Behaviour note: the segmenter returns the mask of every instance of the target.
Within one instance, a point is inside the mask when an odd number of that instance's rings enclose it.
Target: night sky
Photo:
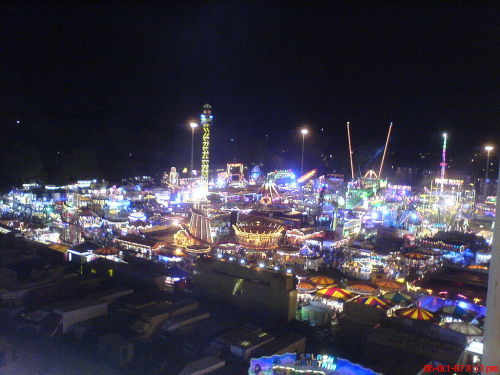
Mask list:
[[[459,172],[487,141],[498,144],[499,115],[498,96],[498,31],[499,7],[479,6],[399,7],[389,3],[384,6],[335,7],[333,2],[303,5],[228,1],[156,6],[106,6],[70,7],[10,6],[1,8],[0,99],[2,185],[38,178],[50,182],[95,175],[113,179],[134,174],[153,174],[171,168],[189,166],[190,132],[185,123],[198,117],[204,103],[213,104],[215,119],[212,144],[213,166],[222,167],[226,161],[262,162],[265,168],[298,168],[300,153],[299,125],[308,123],[312,133],[306,141],[306,166],[341,172],[348,170],[345,122],[350,121],[361,168],[369,167],[374,155],[383,145],[389,121],[395,122],[388,162],[398,165],[412,165],[421,153],[434,153],[427,160],[438,158],[441,132],[448,131],[450,156]]]

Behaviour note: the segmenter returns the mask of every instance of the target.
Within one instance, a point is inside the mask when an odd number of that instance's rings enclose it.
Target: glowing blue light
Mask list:
[[[286,273],[287,271],[287,274],[291,274],[292,272],[292,270],[291,269],[287,269]]]
[[[218,254],[217,256],[219,259],[222,258],[222,254]]]
[[[469,306],[468,305],[466,302],[462,301],[460,301],[459,303],[458,301],[458,306],[465,309]]]
[[[240,262],[241,264],[245,264],[245,260],[243,259],[241,259]]]
[[[278,271],[279,269],[278,265],[277,267],[276,265],[274,268],[275,271]]]
[[[233,257],[229,257],[229,261],[233,261],[235,259]]]
[[[259,263],[259,267],[262,268],[266,267],[265,266],[265,264],[263,263]]]

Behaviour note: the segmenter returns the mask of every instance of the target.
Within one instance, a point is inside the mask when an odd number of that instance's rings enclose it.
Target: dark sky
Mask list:
[[[174,163],[179,167],[188,165],[190,135],[184,124],[191,118],[197,118],[205,101],[213,105],[215,117],[213,151],[215,164],[221,165],[229,159],[238,158],[249,162],[265,155],[267,166],[295,164],[300,152],[299,124],[308,123],[313,131],[308,143],[307,165],[318,165],[321,153],[346,154],[345,122],[351,120],[354,140],[358,148],[365,144],[375,147],[383,145],[388,122],[395,124],[391,145],[391,162],[409,162],[418,152],[439,152],[440,133],[445,130],[450,134],[450,153],[452,158],[466,158],[486,142],[494,142],[499,133],[498,31],[499,7],[479,6],[400,7],[388,3],[384,6],[335,7],[333,2],[310,2],[306,5],[227,1],[155,6],[101,6],[73,7],[10,6],[1,8],[1,79],[0,112],[4,143],[30,146],[41,160],[48,179],[56,169],[76,150],[93,154],[103,175],[119,175],[131,170],[150,172],[168,168]],[[333,169],[344,169],[333,162]],[[338,164],[346,162],[339,155]]]

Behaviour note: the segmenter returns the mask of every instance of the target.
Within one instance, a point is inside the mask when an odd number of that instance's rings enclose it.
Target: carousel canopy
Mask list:
[[[403,286],[401,284],[391,280],[386,280],[378,282],[376,284],[380,289],[388,291],[397,291],[402,290]]]
[[[447,328],[462,334],[469,336],[479,336],[483,335],[483,330],[480,328],[469,323],[465,322],[460,322],[456,323],[450,323],[446,326]]]
[[[311,277],[310,280],[311,281],[317,285],[332,285],[336,284],[335,280],[331,278],[324,276],[314,276],[316,277]]]
[[[361,303],[370,306],[378,308],[386,309],[389,308],[389,304],[383,300],[378,297],[372,296],[368,296],[370,297],[360,297],[355,300],[356,303]]]
[[[365,284],[352,284],[354,285],[350,285],[345,288],[349,291],[357,294],[368,295],[377,293],[378,289],[372,286]]]
[[[408,303],[413,301],[412,297],[404,293],[396,292],[390,292],[385,294],[381,297],[381,298],[386,301],[396,304],[404,303]]]
[[[327,299],[345,299],[343,300],[350,298],[351,294],[350,292],[346,290],[341,288],[332,287],[330,288],[324,288],[317,291],[316,294],[318,296]]]
[[[434,318],[434,314],[433,314],[429,311],[419,307],[414,307],[410,308],[406,308],[397,310],[396,313],[398,316],[422,321],[432,320]]]

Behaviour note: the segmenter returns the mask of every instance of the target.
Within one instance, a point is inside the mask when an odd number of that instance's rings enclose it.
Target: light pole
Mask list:
[[[304,154],[305,136],[309,133],[308,129],[304,128],[302,130],[301,128],[302,140],[302,148],[301,165],[301,169],[300,176],[304,175],[303,174],[304,155]]]
[[[192,137],[191,142],[191,174],[193,174],[193,169],[194,151],[194,131],[197,126],[198,128],[198,124],[195,122],[190,122],[189,125],[191,128]]]
[[[487,159],[485,175],[485,179],[483,191],[483,195],[486,195],[487,191],[487,186],[489,173],[489,169],[490,153],[493,149],[493,146],[489,145],[488,145],[484,147],[484,148],[487,153]]]

